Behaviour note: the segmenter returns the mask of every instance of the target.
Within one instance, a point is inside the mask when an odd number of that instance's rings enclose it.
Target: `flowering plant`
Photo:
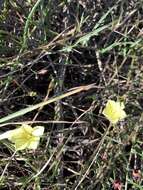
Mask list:
[[[108,101],[102,113],[103,113],[103,114],[110,122],[114,124],[123,119],[126,117],[126,112],[124,110],[125,106],[124,106],[123,102],[116,102],[112,100],[108,100]]]
[[[22,126],[16,129],[12,130],[10,130],[0,135],[0,140],[5,139],[7,139],[13,143],[14,143],[15,148],[16,150],[31,149],[36,149],[38,146],[40,139],[44,132],[44,127],[40,126],[37,126],[33,128],[30,125],[24,124]]]

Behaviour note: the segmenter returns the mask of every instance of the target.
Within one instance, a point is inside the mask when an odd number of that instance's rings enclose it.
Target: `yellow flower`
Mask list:
[[[123,119],[126,117],[126,114],[124,110],[124,106],[123,102],[116,102],[112,100],[108,100],[107,104],[106,105],[106,106],[103,111],[103,115],[106,116],[106,117],[110,122],[114,124]]]
[[[36,149],[39,143],[41,135],[42,136],[44,132],[44,127],[40,126],[37,126],[33,128],[30,125],[24,124],[22,126],[16,129],[12,130],[10,130],[0,135],[0,140],[4,139],[8,139],[9,140],[13,143],[14,143],[16,151],[17,150],[22,150],[27,148],[28,149]]]

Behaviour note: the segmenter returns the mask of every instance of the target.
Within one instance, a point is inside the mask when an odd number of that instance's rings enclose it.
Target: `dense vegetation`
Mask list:
[[[143,169],[143,155],[142,151],[143,145],[143,35],[143,0],[137,0],[27,0],[0,0],[0,119],[1,133],[9,130],[14,129],[24,123],[31,125],[32,127],[39,126],[44,126],[45,130],[37,150],[22,150],[15,153],[12,143],[7,140],[0,141],[0,189],[25,190],[37,189],[48,190],[103,190],[130,190],[139,190],[143,189],[142,173]],[[124,102],[127,117],[113,126],[102,113],[106,104],[109,99]]]

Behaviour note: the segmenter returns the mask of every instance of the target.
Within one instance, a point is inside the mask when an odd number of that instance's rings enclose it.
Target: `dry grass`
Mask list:
[[[143,99],[143,24],[143,4],[142,0],[121,1],[107,0],[96,1],[90,0],[85,1],[67,0],[48,0],[28,0],[24,1],[12,0],[6,1],[0,0],[0,6],[1,10],[0,17],[0,106],[1,119],[0,120],[1,132],[11,129],[23,122],[27,122],[34,126],[37,124],[45,126],[45,133],[39,147],[35,152],[26,150],[13,155],[14,151],[10,143],[6,141],[2,141],[0,145],[1,160],[0,163],[0,171],[1,175],[0,189],[55,190],[63,189],[70,190],[90,190],[94,189],[101,190],[142,189],[143,184],[142,180],[143,160],[142,149],[143,129],[142,125]],[[110,128],[109,123],[102,114],[102,110],[108,99],[121,100],[125,102],[125,108],[128,116],[125,121],[121,122],[115,127]],[[63,98],[59,98],[71,90],[78,90],[74,87],[79,87],[92,84],[94,83],[94,88],[90,88],[72,95],[69,94]],[[24,114],[23,109],[35,105],[40,102],[51,100],[56,97],[58,97],[51,103],[44,106],[41,103],[36,110],[29,110]],[[13,117],[12,120],[11,114],[21,110],[20,114]],[[2,119],[6,116],[10,116],[5,123]]]

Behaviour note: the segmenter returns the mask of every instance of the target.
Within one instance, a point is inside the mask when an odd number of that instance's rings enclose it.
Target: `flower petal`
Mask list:
[[[40,137],[43,135],[44,131],[44,127],[41,126],[37,126],[33,128],[30,125],[24,124],[22,126],[16,129],[8,131],[0,135],[0,140],[8,138],[6,139],[10,140],[13,144],[14,143],[16,151],[17,150],[22,150],[27,148],[30,149],[36,149],[40,141]]]
[[[110,122],[114,124],[118,122],[120,120],[124,119],[126,116],[126,114],[124,110],[122,109],[124,109],[124,105],[123,102],[116,102],[112,100],[108,100],[108,101],[102,113],[103,113],[103,114]]]
[[[42,136],[44,132],[44,127],[42,126],[37,126],[33,128],[32,136],[33,135],[34,136],[38,136],[36,137],[41,136]]]
[[[37,140],[35,140],[31,141],[27,147],[29,149],[34,149],[34,150],[38,147],[40,139],[39,137]]]
[[[27,148],[28,144],[28,142],[22,140],[18,140],[16,141],[15,142],[15,149],[18,150],[22,150]]]

